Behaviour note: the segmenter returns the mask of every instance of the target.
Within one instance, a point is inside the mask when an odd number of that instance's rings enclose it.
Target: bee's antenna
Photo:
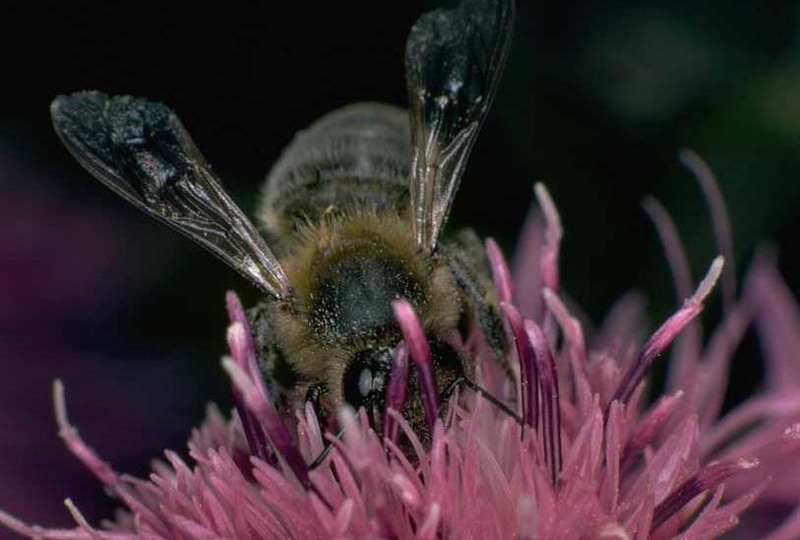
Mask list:
[[[407,391],[409,364],[409,355],[408,348],[403,340],[396,346],[393,363],[386,392],[385,407],[383,421],[383,427],[385,436],[395,443],[399,432],[399,427],[394,417],[388,412],[391,410],[402,411],[407,395]]]

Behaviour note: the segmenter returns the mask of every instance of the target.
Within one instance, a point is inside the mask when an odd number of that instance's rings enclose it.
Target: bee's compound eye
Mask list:
[[[373,385],[376,380],[376,378],[371,369],[366,367],[361,370],[358,382],[358,390],[361,396],[365,397],[372,393],[373,389]]]
[[[387,384],[393,355],[391,349],[382,348],[368,349],[358,352],[350,362],[343,376],[342,382],[343,396],[346,402],[353,407],[357,408],[362,406],[381,403],[384,397],[385,388]]]

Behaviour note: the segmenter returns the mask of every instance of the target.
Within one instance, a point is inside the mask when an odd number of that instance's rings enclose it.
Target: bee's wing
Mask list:
[[[409,93],[413,155],[412,162],[411,199],[415,240],[417,247],[427,252],[433,251],[447,217],[466,162],[476,137],[494,96],[510,45],[514,15],[514,0],[463,0],[457,9],[437,10],[423,15],[412,28],[406,46],[406,76]]]
[[[100,92],[82,92],[67,96],[58,96],[50,107],[55,130],[73,156],[95,177],[129,202],[184,234],[209,250],[275,298],[284,298],[289,292],[289,282],[278,261],[249,220],[229,197],[175,114],[165,105],[127,96],[110,97]]]

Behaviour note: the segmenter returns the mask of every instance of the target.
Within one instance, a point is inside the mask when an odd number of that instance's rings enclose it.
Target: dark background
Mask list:
[[[199,423],[207,400],[230,405],[218,359],[225,351],[223,293],[233,287],[251,304],[259,296],[243,279],[188,241],[145,217],[88,176],[65,151],[49,127],[48,106],[54,95],[86,89],[148,97],[171,105],[247,214],[254,210],[257,190],[266,172],[294,132],[333,108],[362,99],[404,104],[403,55],[405,37],[414,20],[433,4],[420,2],[235,2],[213,3],[82,1],[66,2],[5,2],[0,10],[0,336],[0,506],[26,519],[59,525],[72,523],[60,502],[70,495],[94,523],[112,508],[93,481],[60,446],[50,411],[50,383],[57,375],[65,380],[72,419],[84,436],[119,470],[145,475],[149,460],[166,448],[183,449],[190,427]],[[709,162],[720,179],[733,221],[740,278],[757,246],[769,240],[779,247],[782,271],[795,291],[800,290],[800,259],[796,245],[800,196],[800,81],[798,3],[737,1],[571,2],[520,2],[516,33],[503,83],[465,175],[451,221],[497,238],[510,255],[528,207],[534,180],[545,180],[561,211],[565,230],[561,267],[564,288],[597,322],[617,296],[634,287],[648,294],[651,327],[677,306],[660,246],[639,205],[643,196],[653,194],[670,209],[688,249],[696,282],[715,254],[707,208],[695,183],[676,160],[678,148],[690,146]],[[734,367],[731,404],[758,385],[758,347],[749,340]],[[711,301],[708,321],[718,312],[718,300]]]

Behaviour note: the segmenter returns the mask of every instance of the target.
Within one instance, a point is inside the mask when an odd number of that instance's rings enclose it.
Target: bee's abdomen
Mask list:
[[[358,103],[341,108],[323,117],[305,130],[298,133],[273,167],[267,178],[259,214],[268,232],[274,237],[285,238],[306,222],[315,222],[325,213],[349,210],[357,206],[368,206],[380,212],[392,209],[400,211],[408,204],[408,180],[410,173],[410,139],[408,114],[403,110],[393,106],[375,103]]]

